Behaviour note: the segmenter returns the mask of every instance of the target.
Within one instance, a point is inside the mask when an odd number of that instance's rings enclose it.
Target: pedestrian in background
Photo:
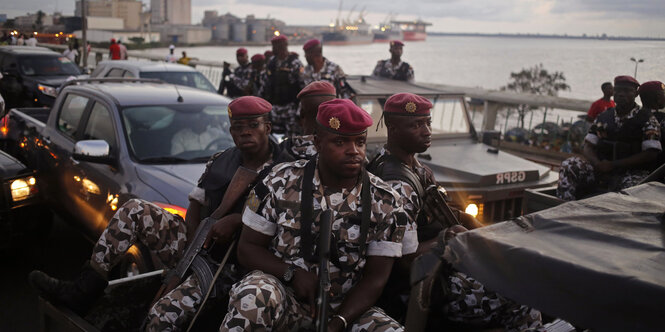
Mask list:
[[[120,52],[120,59],[122,60],[126,60],[127,58],[127,49],[120,39],[119,38],[117,42]]]
[[[111,43],[109,47],[109,58],[112,60],[120,60],[121,58],[121,53],[120,48],[116,42],[116,39],[112,38]]]
[[[603,97],[599,99],[593,103],[588,111],[587,116],[587,121],[593,122],[599,114],[605,111],[606,109],[615,107],[615,102],[611,99],[614,93],[614,88],[611,82],[606,82],[601,85],[601,89],[603,93]]]
[[[166,56],[165,61],[169,63],[176,63],[178,59],[175,55],[174,53],[175,47],[174,45],[170,45],[169,48],[169,54]]]

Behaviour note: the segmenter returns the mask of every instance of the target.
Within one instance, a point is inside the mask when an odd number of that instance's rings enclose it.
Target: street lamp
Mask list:
[[[634,62],[635,62],[635,67],[634,78],[636,78],[637,70],[639,62],[640,63],[644,62],[644,59],[639,59],[639,60],[633,57],[631,57],[630,60]]]

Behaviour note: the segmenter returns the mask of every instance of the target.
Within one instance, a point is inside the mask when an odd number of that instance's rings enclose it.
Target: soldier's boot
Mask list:
[[[85,315],[95,301],[102,296],[104,291],[108,284],[106,278],[97,272],[87,263],[86,263],[78,277],[72,281],[60,280],[49,276],[42,271],[34,270],[29,274],[29,282],[40,294],[44,298],[53,304],[62,305],[70,309],[81,316]]]

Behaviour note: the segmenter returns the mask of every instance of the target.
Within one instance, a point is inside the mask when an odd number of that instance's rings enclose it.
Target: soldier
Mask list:
[[[252,71],[247,50],[244,48],[238,48],[236,52],[236,58],[239,66],[234,69],[233,73],[231,73],[230,64],[224,61],[224,70],[222,76],[223,77],[218,90],[218,93],[223,94],[225,88],[228,96],[232,98],[249,95],[252,89],[251,74]]]
[[[229,308],[220,331],[262,330],[285,331],[311,327],[317,286],[318,260],[316,262],[314,240],[319,228],[319,218],[322,210],[331,210],[333,214],[330,277],[332,283],[329,306],[333,315],[328,318],[328,331],[403,331],[402,327],[381,310],[372,306],[383,288],[395,258],[402,255],[402,241],[408,217],[399,203],[397,193],[381,180],[363,170],[366,132],[372,121],[368,114],[349,100],[335,99],[321,104],[317,116],[316,148],[320,152],[317,159],[285,163],[275,168],[250,194],[243,215],[244,228],[241,234],[238,251],[241,263],[253,271],[232,287]]]
[[[426,151],[431,144],[431,102],[425,98],[409,93],[402,93],[391,96],[385,103],[383,113],[388,134],[387,144],[377,155],[368,166],[368,170],[380,177],[393,187],[404,200],[403,205],[411,220],[415,220],[415,225],[408,226],[406,232],[418,232],[416,237],[406,235],[403,244],[405,257],[398,259],[393,273],[401,278],[391,278],[391,283],[385,288],[383,304],[388,304],[392,298],[399,301],[399,289],[408,289],[408,277],[412,261],[417,256],[429,251],[437,244],[438,236],[443,231],[447,240],[457,233],[466,231],[465,227],[449,222],[445,224],[453,225],[445,228],[437,218],[426,213],[425,204],[426,188],[437,183],[430,168],[420,163],[415,155]],[[440,309],[449,321],[468,323],[477,326],[482,325],[501,324],[509,331],[539,329],[542,325],[539,312],[524,306],[518,305],[493,292],[486,290],[482,284],[461,272],[453,271],[447,276],[441,276],[450,291],[444,295],[434,294],[443,304]],[[473,217],[463,212],[454,209],[456,216],[467,227],[474,228],[480,225]],[[417,241],[407,243],[407,238],[415,238]],[[386,299],[386,293],[393,295]],[[415,253],[407,256],[407,252]],[[406,314],[403,308],[401,314]]]
[[[563,161],[560,169],[557,196],[565,200],[575,200],[599,190],[617,191],[635,185],[648,175],[658,155],[662,150],[660,139],[661,134],[658,122],[650,109],[642,109],[634,102],[639,84],[632,76],[617,76],[614,81],[614,100],[617,108],[611,108],[600,114],[591,126],[585,140],[583,151],[584,159],[577,157],[572,157]]]
[[[391,54],[391,59],[383,60],[378,61],[372,75],[396,80],[409,81],[414,81],[414,72],[412,67],[407,63],[401,60],[404,45],[401,41],[395,40],[390,42],[390,46],[389,50]]]
[[[665,141],[665,113],[658,110],[665,108],[665,84],[659,81],[650,81],[642,84],[639,88],[638,92],[644,108],[651,109],[658,122],[660,123],[661,137],[661,148]],[[665,162],[665,152],[661,152],[655,166],[663,165]]]
[[[265,58],[263,54],[257,53],[251,57],[251,73],[250,77],[252,88],[251,95],[255,95],[259,92],[261,82],[261,78],[264,73],[265,69]]]
[[[315,157],[317,153],[314,143],[314,133],[316,129],[316,119],[319,105],[324,102],[331,100],[335,98],[336,91],[334,86],[326,81],[315,81],[306,86],[298,95],[300,102],[300,124],[302,128],[302,135],[293,136],[284,140],[281,144],[282,150],[291,154],[294,159],[311,159]]]
[[[302,46],[305,53],[305,57],[308,65],[305,67],[304,74],[304,82],[306,85],[316,81],[328,81],[335,87],[338,98],[352,98],[353,94],[351,89],[346,82],[346,75],[340,66],[330,61],[322,55],[322,47],[321,42],[317,39],[311,39]]]
[[[279,147],[269,139],[271,126],[267,116],[272,107],[268,102],[257,97],[240,97],[229,104],[230,131],[236,146],[211,157],[197,185],[189,195],[190,203],[185,220],[149,202],[137,199],[130,200],[119,209],[111,220],[94,247],[90,262],[75,281],[63,281],[52,278],[40,271],[31,272],[29,279],[33,286],[49,301],[63,305],[83,315],[95,300],[101,296],[107,284],[108,273],[134,243],[140,242],[150,250],[154,257],[158,257],[166,268],[173,269],[182,257],[188,241],[193,235],[200,220],[212,213],[220,203],[236,168],[242,166],[259,171],[273,166],[273,156],[279,156]],[[147,331],[162,331],[182,328],[196,311],[209,285],[202,285],[197,273],[193,273],[179,285],[156,302],[149,312]],[[228,244],[241,224],[240,219],[244,199],[240,199],[232,212],[215,223],[208,235],[207,247],[215,241],[218,248]],[[244,275],[236,263],[225,265],[222,280],[217,284],[218,294],[227,294],[231,285]],[[216,260],[219,253],[212,250],[210,257]]]
[[[271,117],[274,132],[291,136],[299,133],[297,112],[298,108],[297,95],[304,86],[302,74],[304,70],[302,63],[298,59],[298,55],[289,53],[288,48],[288,40],[285,35],[275,36],[271,41],[274,55],[268,60],[265,73],[262,77],[261,82],[261,86],[258,95],[264,98],[273,104],[273,109],[271,112]]]

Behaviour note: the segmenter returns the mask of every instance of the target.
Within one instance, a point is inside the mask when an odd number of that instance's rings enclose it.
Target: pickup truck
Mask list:
[[[188,203],[188,194],[195,185],[211,155],[234,144],[227,129],[229,125],[227,110],[229,99],[207,91],[163,83],[155,80],[114,78],[70,81],[61,90],[52,108],[20,108],[10,110],[3,120],[2,136],[12,154],[41,176],[41,185],[47,203],[66,220],[81,229],[86,237],[93,241],[97,239],[118,207],[131,198],[145,199],[184,217]],[[142,247],[131,248],[117,271],[122,275],[140,273],[159,268]],[[214,133],[216,138],[202,146],[196,134],[205,131]]]
[[[7,249],[19,244],[25,236],[31,236],[34,242],[35,236],[40,237],[49,233],[52,223],[52,215],[49,209],[42,206],[43,202],[40,190],[41,181],[35,172],[27,167],[21,162],[4,151],[0,150],[0,179],[2,188],[0,190],[0,250]],[[4,111],[4,100],[0,94],[0,113]]]
[[[387,142],[387,131],[381,120],[383,105],[387,98],[396,93],[409,92],[428,98],[432,103],[432,146],[424,153],[419,155],[419,161],[432,169],[439,184],[445,188],[454,206],[475,216],[483,223],[491,223],[509,219],[522,215],[524,190],[552,186],[558,179],[558,173],[553,172],[550,168],[499,150],[486,142],[491,142],[491,134],[481,139],[474,128],[467,111],[465,98],[463,94],[449,92],[433,87],[407,82],[362,76],[350,76],[348,82],[355,92],[354,101],[372,116],[374,126],[368,130],[368,156],[371,156]]]

